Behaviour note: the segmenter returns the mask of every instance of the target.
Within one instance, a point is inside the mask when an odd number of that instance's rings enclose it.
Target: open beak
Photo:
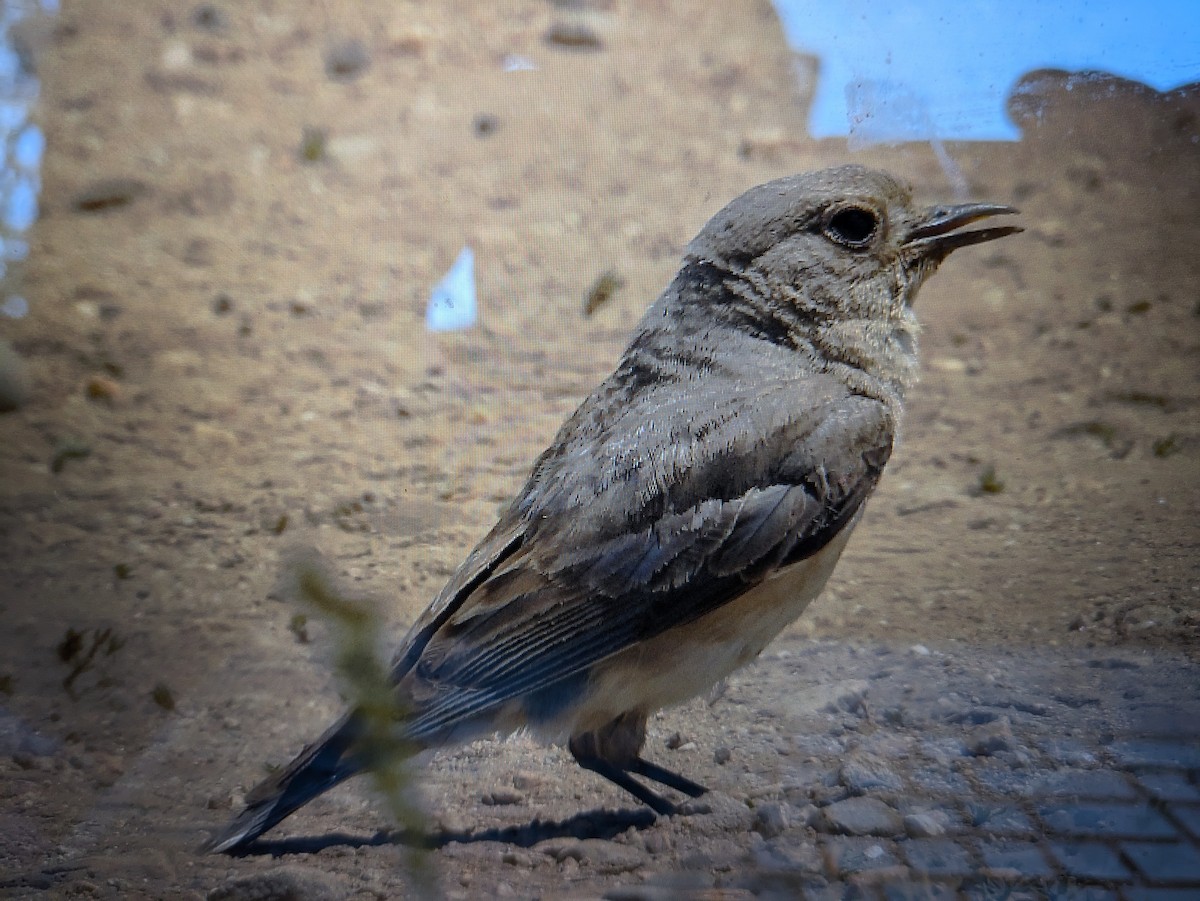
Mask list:
[[[988,203],[972,203],[959,205],[934,207],[927,210],[924,219],[914,227],[905,242],[905,247],[918,258],[943,258],[955,249],[992,240],[1023,231],[1019,226],[999,226],[967,231],[955,231],[961,227],[990,216],[1019,213],[1017,209],[1003,205]]]

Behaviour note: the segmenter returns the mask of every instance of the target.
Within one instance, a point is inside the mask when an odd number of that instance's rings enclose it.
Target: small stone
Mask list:
[[[369,53],[362,41],[352,38],[330,42],[325,53],[325,72],[330,78],[341,81],[352,81],[358,78],[369,68],[371,61]]]
[[[504,853],[502,860],[505,864],[529,868],[535,867],[535,861],[532,855],[523,850],[517,849],[511,849]]]
[[[791,819],[788,805],[778,802],[768,802],[756,808],[754,830],[765,838],[770,839],[776,837],[791,827]]]
[[[565,49],[581,51],[597,51],[603,48],[603,41],[593,28],[584,22],[566,21],[555,21],[547,30],[544,36],[545,42],[551,46]]]
[[[112,406],[120,399],[121,391],[120,386],[112,379],[98,375],[94,375],[85,382],[85,393],[89,400],[101,402]]]
[[[831,804],[822,811],[820,827],[823,831],[839,834],[856,836],[871,835],[893,835],[903,831],[902,819],[897,811],[878,799],[869,797],[852,797]]]
[[[714,762],[719,765],[723,765],[731,761],[732,753],[731,749],[725,746],[719,746],[714,749]]]
[[[821,821],[821,809],[812,804],[805,804],[797,809],[793,807],[792,817],[794,822],[798,825],[805,827],[814,827]]]
[[[148,191],[148,187],[145,183],[133,178],[111,178],[97,181],[74,196],[70,204],[78,211],[91,213],[107,211],[128,205]]]
[[[472,130],[475,136],[482,138],[488,137],[496,133],[500,126],[500,121],[499,117],[493,114],[485,113],[480,113],[473,118],[472,125]]]
[[[520,771],[513,775],[513,787],[517,790],[523,792],[534,790],[546,784],[546,778],[540,774],[528,771]]]
[[[484,794],[481,798],[482,803],[489,806],[503,806],[520,804],[524,802],[524,797],[523,793],[515,789],[499,788]]]
[[[663,854],[671,850],[672,846],[670,835],[662,831],[648,831],[641,835],[643,847],[647,853],[658,855]]]

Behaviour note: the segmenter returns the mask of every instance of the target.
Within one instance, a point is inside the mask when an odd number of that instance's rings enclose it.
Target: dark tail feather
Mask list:
[[[244,808],[223,831],[202,846],[201,851],[213,853],[234,851],[252,841],[308,802],[361,770],[361,765],[353,756],[347,757],[347,753],[361,734],[359,717],[351,712],[325,732],[317,741],[307,747],[287,766],[258,785],[247,794]]]

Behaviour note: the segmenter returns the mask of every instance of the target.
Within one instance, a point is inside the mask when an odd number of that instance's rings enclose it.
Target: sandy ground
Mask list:
[[[111,3],[66,3],[42,51],[45,188],[23,287],[32,313],[0,327],[27,362],[34,388],[28,404],[0,417],[0,737],[0,870],[25,875],[8,890],[132,896],[202,895],[230,877],[275,866],[270,858],[202,858],[194,847],[228,815],[243,790],[320,730],[340,707],[327,628],[278,591],[282,558],[296,546],[316,547],[349,591],[377,600],[391,633],[400,635],[490,523],[562,419],[613,364],[635,319],[672,275],[682,247],[711,213],[750,184],[851,159],[896,171],[928,202],[955,199],[946,173],[925,144],[848,152],[843,141],[811,142],[803,131],[807,96],[768,3],[596,2],[577,13],[545,3]],[[1024,235],[956,256],[921,293],[924,375],[910,402],[903,440],[827,591],[789,636],[1044,656],[1109,645],[1143,656],[1200,652],[1200,421],[1200,293],[1195,250],[1200,203],[1197,93],[1165,95],[1113,80],[1075,81],[1051,73],[1029,79],[1012,105],[1026,138],[1015,145],[950,145],[974,197],[1020,205]],[[552,751],[516,741],[431,764],[478,802],[502,771],[540,773],[537,817],[554,821],[623,801]],[[461,335],[429,336],[422,327],[425,298],[465,243],[475,250],[482,325]],[[297,822],[301,834],[382,830],[387,820],[359,785]],[[539,871],[517,893],[601,892],[609,876],[580,869]],[[501,881],[484,860],[438,851],[434,863],[483,898]],[[358,873],[382,849],[332,846],[308,862],[323,873]],[[476,805],[439,813],[456,829],[475,821],[529,823],[531,810]],[[588,286],[610,269],[625,283],[593,316],[583,315]],[[510,54],[533,60],[537,71],[504,72]],[[386,897],[391,883],[358,883],[355,892]],[[704,735],[737,728],[737,709]],[[471,761],[499,753],[501,771]],[[679,730],[686,710],[656,729]],[[548,41],[556,22],[577,30]],[[584,26],[599,46],[577,44]]]

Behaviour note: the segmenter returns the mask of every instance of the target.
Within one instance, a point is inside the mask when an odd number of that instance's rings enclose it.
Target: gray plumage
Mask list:
[[[992,204],[916,209],[906,188],[884,173],[852,166],[780,179],[749,190],[716,214],[688,246],[678,274],[644,316],[615,370],[566,421],[510,507],[413,626],[392,664],[398,704],[409,712],[401,737],[422,748],[528,727],[552,740],[566,740],[577,760],[663,813],[674,807],[630,775],[636,774],[692,795],[705,789],[640,758],[647,716],[696,695],[750,660],[820,592],[891,452],[906,389],[916,374],[917,325],[912,304],[921,283],[953,249],[1014,233],[1013,226],[961,232],[959,226],[1013,209]],[[214,850],[238,849],[310,799],[363,768],[354,746],[362,726],[352,711],[280,773],[247,796],[247,808],[209,846]]]

